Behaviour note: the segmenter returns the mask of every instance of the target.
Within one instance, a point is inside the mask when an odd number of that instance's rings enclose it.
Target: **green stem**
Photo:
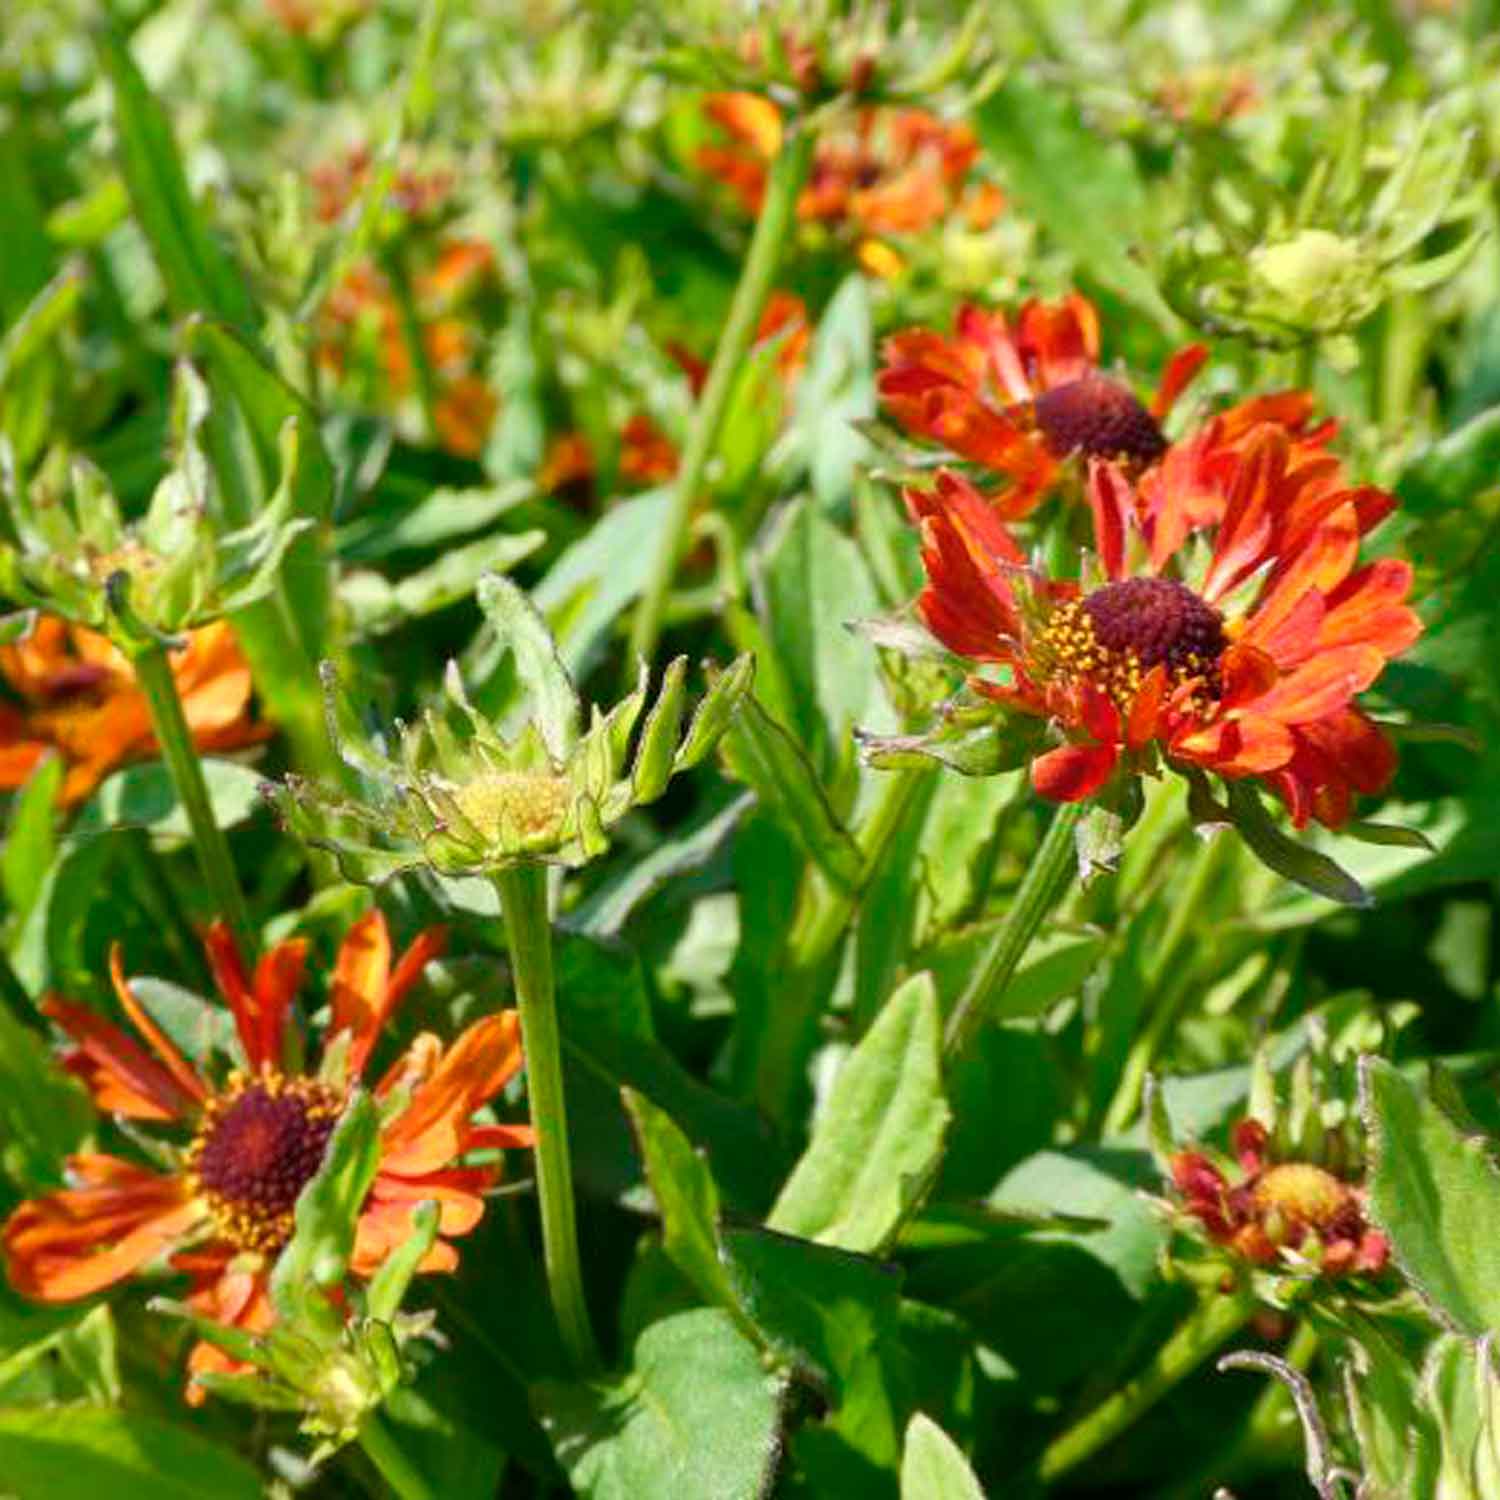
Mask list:
[[[1076,866],[1074,835],[1087,803],[1061,803],[994,939],[948,1019],[944,1042],[945,1056],[951,1061],[966,1052],[983,1020],[1003,994],[1042,923],[1071,882]]]
[[[660,531],[648,581],[633,618],[628,661],[651,660],[657,644],[665,601],[687,538],[692,507],[718,439],[733,388],[752,343],[788,234],[795,221],[795,206],[811,164],[814,136],[796,121],[788,127],[781,149],[772,166],[762,208],[694,418],[666,518]]]
[[[132,666],[147,703],[155,735],[190,825],[197,857],[216,913],[228,920],[246,959],[254,957],[254,928],[223,830],[218,826],[190,727],[187,723],[166,649],[158,643],[138,647],[132,655]]]
[[[1189,1317],[1161,1347],[1146,1368],[1049,1445],[1040,1459],[1039,1474],[1044,1482],[1052,1482],[1093,1455],[1144,1415],[1158,1400],[1194,1370],[1248,1320],[1256,1302],[1247,1290],[1227,1294],[1212,1292],[1205,1294]]]
[[[545,1267],[554,1310],[567,1353],[579,1374],[598,1369],[600,1361],[587,1309],[580,1267],[552,957],[546,866],[524,861],[498,873],[496,883],[500,896],[521,1023],[532,1122],[536,1137],[534,1153]]]
[[[390,1433],[375,1411],[369,1411],[362,1420],[357,1434],[360,1446],[391,1490],[401,1500],[435,1500],[435,1492],[395,1442]]]
[[[1175,901],[1147,977],[1147,991],[1157,1002],[1148,1023],[1133,1042],[1113,1098],[1104,1119],[1103,1132],[1106,1136],[1124,1131],[1134,1117],[1143,1096],[1147,1074],[1166,1035],[1177,1019],[1184,1001],[1192,992],[1190,966],[1180,962],[1180,952],[1186,940],[1196,931],[1202,902],[1219,882],[1232,841],[1221,832],[1197,849],[1185,888]]]

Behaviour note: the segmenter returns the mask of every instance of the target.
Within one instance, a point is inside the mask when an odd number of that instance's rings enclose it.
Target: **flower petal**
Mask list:
[[[1113,773],[1119,754],[1119,746],[1112,744],[1066,745],[1043,754],[1031,764],[1032,785],[1040,795],[1054,801],[1073,802],[1082,800],[1099,790]]]
[[[49,996],[41,1002],[40,1009],[78,1043],[78,1049],[68,1060],[67,1067],[85,1082],[97,1107],[128,1118],[167,1121],[183,1119],[207,1094],[193,1094],[183,1087],[177,1076],[120,1029],[86,1007],[56,996]]]

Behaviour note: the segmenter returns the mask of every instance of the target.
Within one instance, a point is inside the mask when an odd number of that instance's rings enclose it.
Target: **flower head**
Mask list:
[[[1232,1131],[1238,1172],[1228,1169],[1200,1150],[1185,1150],[1172,1155],[1169,1171],[1182,1213],[1193,1219],[1209,1239],[1252,1266],[1277,1266],[1290,1253],[1328,1277],[1379,1274],[1389,1261],[1389,1241],[1366,1220],[1363,1190],[1325,1166],[1309,1161],[1277,1159],[1269,1150],[1270,1134],[1258,1119],[1244,1119]]]
[[[1003,477],[1007,485],[998,501],[1002,514],[1013,519],[1029,513],[1057,480],[1061,465],[1071,457],[1112,460],[1129,472],[1140,473],[1159,460],[1169,447],[1161,423],[1208,356],[1203,345],[1188,346],[1171,357],[1156,393],[1145,403],[1124,380],[1100,368],[1100,328],[1095,308],[1082,294],[1074,293],[1054,304],[1032,299],[1022,305],[1013,328],[1003,311],[964,305],[951,338],[923,328],[896,333],[886,343],[879,387],[884,404],[902,426]]]
[[[939,471],[933,489],[908,488],[906,502],[921,527],[927,585],[918,606],[930,630],[946,647],[977,666],[968,679],[975,693],[1035,722],[1031,771],[1036,790],[1056,801],[1076,801],[1100,792],[1112,778],[1166,765],[1188,773],[1212,772],[1231,784],[1257,777],[1281,796],[1299,827],[1313,817],[1333,828],[1348,820],[1354,794],[1382,791],[1394,769],[1393,749],[1354,701],[1421,632],[1408,600],[1411,566],[1393,557],[1359,564],[1360,540],[1395,503],[1380,490],[1348,485],[1335,458],[1265,422],[1228,445],[1186,446],[1192,461],[1163,463],[1149,482],[1134,486],[1116,466],[1095,459],[1087,475],[1100,575],[1083,581],[1050,577],[1027,568],[1011,534],[982,495],[952,471]],[[1062,741],[1043,751],[1043,729]]]
[[[686,659],[671,662],[630,758],[631,742],[648,697],[644,667],[637,690],[605,714],[595,709],[589,731],[579,735],[580,701],[544,623],[524,595],[503,577],[486,575],[476,594],[502,647],[510,649],[535,713],[512,738],[469,702],[455,664],[446,673],[447,704],[427,711],[415,725],[396,725],[394,754],[377,745],[345,710],[331,672],[326,673],[331,733],[349,767],[362,777],[367,795],[356,801],[297,777],[266,789],[288,827],[310,843],[333,851],[349,878],[371,882],[422,864],[449,875],[492,874],[523,860],[581,865],[607,848],[607,830],[630,810],[659,798],[672,775],[697,763],[710,752],[751,681],[752,658],[742,658],[716,682],[684,733]],[[351,837],[350,822],[366,831]]]
[[[58,799],[68,807],[85,799],[106,775],[121,765],[157,754],[147,703],[127,659],[103,635],[49,615],[39,616],[30,635],[13,645],[0,647],[0,672],[21,703],[0,705],[0,788],[20,787],[47,754],[60,754],[66,767]],[[206,752],[238,749],[264,739],[270,730],[251,715],[251,675],[227,622],[218,621],[189,633],[183,645],[170,654],[172,670],[196,747]]]
[[[441,929],[426,930],[398,958],[384,918],[377,910],[353,925],[341,945],[331,978],[322,1064],[316,1074],[300,1070],[293,1007],[307,960],[304,940],[279,943],[247,973],[225,925],[216,922],[207,935],[208,958],[237,1033],[233,1065],[222,1071],[185,1057],[126,979],[118,946],[110,958],[115,993],[138,1035],[134,1037],[86,1007],[54,996],[42,1008],[74,1042],[63,1064],[83,1081],[100,1109],[125,1120],[181,1129],[155,1153],[171,1165],[150,1167],[100,1152],[76,1155],[68,1163],[69,1187],[19,1205],[0,1233],[10,1281],[21,1294],[52,1303],[91,1296],[162,1260],[191,1278],[190,1307],[210,1322],[259,1334],[274,1323],[271,1270],[292,1236],[298,1196],[318,1172],[337,1125],[358,1092],[383,1027],[445,940]],[[450,1239],[472,1231],[483,1213],[483,1193],[499,1179],[498,1163],[471,1164],[471,1152],[531,1144],[529,1127],[473,1123],[474,1113],[500,1090],[522,1065],[516,1013],[503,1011],[476,1022],[450,1048],[424,1032],[372,1088],[379,1109],[378,1164],[357,1213],[349,1268],[368,1279],[412,1234],[414,1211],[425,1200],[439,1204],[436,1233],[418,1269],[450,1271],[458,1262]],[[200,1342],[188,1359],[191,1374],[238,1368],[216,1345]]]

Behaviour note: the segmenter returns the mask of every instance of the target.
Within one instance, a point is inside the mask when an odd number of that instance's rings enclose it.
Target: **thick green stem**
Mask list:
[[[692,508],[718,439],[733,388],[752,343],[789,232],[795,221],[795,207],[811,163],[814,137],[796,122],[790,125],[771,171],[760,215],[700,399],[671,498],[668,514],[661,528],[649,578],[633,619],[628,661],[651,660],[657,644],[665,602],[679,560],[686,544]]]
[[[391,1490],[401,1500],[435,1500],[435,1491],[398,1446],[376,1412],[370,1411],[361,1421],[358,1433],[360,1446]]]
[[[223,830],[218,826],[194,741],[180,700],[167,651],[162,645],[154,643],[137,648],[132,657],[134,672],[147,702],[155,736],[189,823],[198,860],[216,913],[228,921],[247,961],[254,955],[254,928]]]
[[[1105,1135],[1122,1132],[1134,1117],[1143,1096],[1146,1077],[1162,1043],[1192,991],[1190,966],[1181,963],[1181,950],[1186,940],[1196,932],[1202,901],[1218,883],[1233,842],[1221,832],[1198,849],[1184,889],[1176,899],[1147,977],[1147,991],[1156,1001],[1148,1023],[1133,1042],[1102,1128]]]
[[[1252,1294],[1242,1290],[1227,1294],[1210,1291],[1143,1370],[1052,1443],[1043,1454],[1038,1469],[1043,1482],[1052,1482],[1083,1462],[1132,1425],[1162,1397],[1201,1364],[1247,1321],[1255,1305]]]
[[[1076,865],[1074,834],[1087,804],[1079,802],[1060,805],[1010,907],[1004,921],[948,1019],[944,1043],[945,1056],[951,1060],[964,1054],[986,1016],[1001,998],[1038,929],[1072,881]]]
[[[522,862],[497,875],[521,1024],[532,1121],[536,1136],[534,1154],[545,1267],[554,1310],[565,1347],[578,1373],[589,1373],[601,1364],[587,1310],[580,1265],[552,957],[546,866]]]

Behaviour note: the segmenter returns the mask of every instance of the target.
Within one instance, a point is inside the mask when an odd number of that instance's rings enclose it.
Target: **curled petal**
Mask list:
[[[1096,792],[1108,781],[1118,760],[1119,750],[1116,744],[1066,745],[1043,754],[1032,763],[1031,776],[1033,786],[1040,795],[1054,801],[1065,802],[1081,801]]]

